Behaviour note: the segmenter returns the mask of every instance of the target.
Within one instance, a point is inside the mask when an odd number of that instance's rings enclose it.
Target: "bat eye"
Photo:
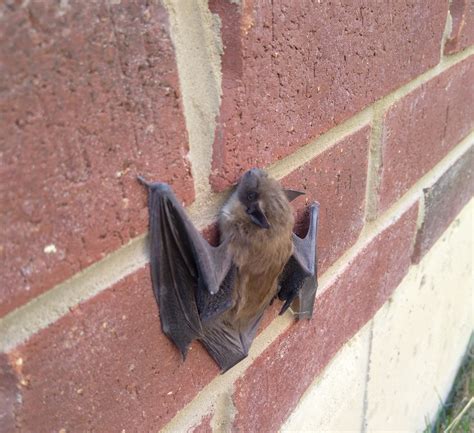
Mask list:
[[[256,194],[255,192],[251,192],[247,194],[247,199],[250,201],[252,201],[256,199]]]

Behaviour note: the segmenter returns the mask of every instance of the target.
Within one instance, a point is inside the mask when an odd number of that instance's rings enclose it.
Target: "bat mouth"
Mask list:
[[[271,227],[265,215],[260,209],[261,208],[257,207],[255,208],[247,208],[246,212],[250,219],[252,223],[263,229],[268,229]]]

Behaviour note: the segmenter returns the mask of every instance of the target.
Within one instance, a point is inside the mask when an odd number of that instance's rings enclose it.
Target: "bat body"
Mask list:
[[[262,171],[254,169],[246,173],[222,210],[219,219],[219,225],[224,241],[228,243],[228,251],[237,269],[237,273],[233,291],[232,306],[227,312],[228,321],[242,330],[256,317],[260,316],[277,293],[278,279],[293,252],[292,232],[294,220],[287,196],[277,182],[269,177]]]
[[[294,222],[289,200],[300,194],[293,191],[284,191],[277,182],[261,170],[253,169],[245,173],[218,216],[222,243],[217,247],[210,246],[192,224],[168,185],[160,183],[148,183],[140,179],[149,189],[151,271],[154,291],[160,310],[160,317],[163,330],[179,348],[184,358],[193,339],[199,339],[224,372],[247,356],[250,347],[265,309],[277,294],[284,302],[281,314],[293,303],[299,317],[311,317],[317,285],[316,278],[316,237],[318,205],[313,203],[310,210],[310,226],[306,237],[302,239],[292,233]]]

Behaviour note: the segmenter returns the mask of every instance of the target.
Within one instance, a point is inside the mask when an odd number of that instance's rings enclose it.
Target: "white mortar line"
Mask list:
[[[452,32],[453,25],[453,21],[451,13],[451,6],[452,0],[449,0],[449,1],[446,20],[444,31],[442,37],[440,51],[440,58],[442,59],[445,57],[444,52],[446,44]]]
[[[377,214],[378,190],[380,183],[380,170],[382,162],[383,125],[383,120],[384,110],[373,110],[372,128],[369,143],[369,150],[367,171],[366,184],[365,204],[364,221],[370,221],[376,218]]]
[[[211,194],[209,179],[211,171],[212,152],[216,125],[221,99],[221,83],[222,79],[221,60],[223,49],[220,33],[221,22],[219,16],[210,12],[207,0],[162,0],[168,13],[170,24],[170,34],[174,45],[186,124],[189,140],[189,156],[196,194],[196,201],[203,205],[207,204],[207,199]]]
[[[370,334],[369,338],[368,351],[367,366],[365,378],[363,402],[362,424],[360,429],[361,433],[366,433],[367,429],[367,420],[368,402],[369,404],[368,397],[368,390],[370,378],[370,370],[372,351],[374,321],[373,317],[370,321]]]
[[[134,239],[124,246],[41,295],[9,313],[0,320],[0,351],[8,351],[27,340],[30,336],[53,323],[68,312],[70,308],[91,298],[147,264],[149,259],[145,240],[147,236],[143,235]],[[439,65],[376,103],[376,109],[381,110],[420,85],[452,66],[464,60],[474,53],[474,47],[443,59]],[[215,215],[225,199],[227,193],[211,194],[204,205],[198,202],[192,204],[188,209],[192,221],[200,230],[215,220]],[[350,119],[337,128],[343,136],[335,137],[330,131],[311,143],[307,147],[316,151],[321,151],[329,144],[324,137],[329,134],[334,144],[342,139],[352,128],[357,129],[354,123]],[[272,174],[281,178],[286,174],[284,169],[285,161],[294,161],[289,165],[294,169],[298,167],[296,159],[291,155],[270,167]],[[353,247],[340,258],[324,275],[323,279],[350,257]],[[472,133],[447,155],[442,162],[450,159],[461,148],[470,147],[465,143],[472,138]],[[353,117],[360,120],[369,118],[367,113],[375,109],[371,106]],[[300,150],[301,154],[300,165],[307,162],[306,158],[314,159],[304,150]],[[433,172],[437,170],[438,165],[412,187],[405,197]],[[392,208],[383,214],[390,213]],[[361,239],[355,244],[360,245]]]
[[[417,231],[421,229],[423,225],[424,221],[425,213],[425,195],[423,194],[420,195],[419,206],[417,222]]]
[[[232,383],[224,394],[217,396],[215,404],[215,410],[213,418],[211,422],[211,426],[213,433],[227,433],[232,431],[232,427],[237,411],[233,401],[234,387]]]

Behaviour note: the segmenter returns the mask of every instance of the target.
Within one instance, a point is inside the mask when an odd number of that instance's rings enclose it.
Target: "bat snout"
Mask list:
[[[244,174],[243,178],[246,180],[249,180],[253,178],[256,179],[260,179],[260,178],[265,176],[265,172],[262,170],[258,168],[253,168],[244,173],[246,174]]]

